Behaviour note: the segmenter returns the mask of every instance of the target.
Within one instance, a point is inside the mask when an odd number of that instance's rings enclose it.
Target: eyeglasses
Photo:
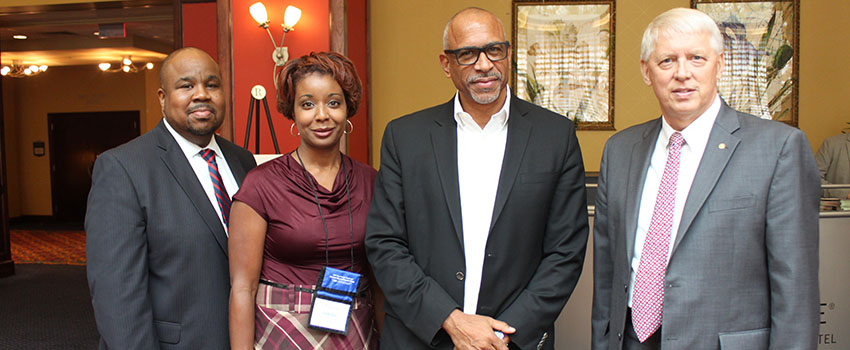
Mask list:
[[[476,64],[481,54],[483,51],[488,59],[493,62],[500,61],[506,58],[508,53],[508,49],[510,45],[509,41],[491,43],[482,47],[467,47],[451,50],[444,50],[445,53],[454,55],[458,64],[465,66]]]

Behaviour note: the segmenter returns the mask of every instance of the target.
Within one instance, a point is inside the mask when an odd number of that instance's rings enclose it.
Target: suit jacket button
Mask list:
[[[628,284],[625,284],[624,286],[624,290],[627,294],[628,290]]]
[[[617,334],[618,338],[618,341],[622,340],[622,333],[617,332],[619,333]]]
[[[464,273],[459,271],[459,272],[456,273],[456,277],[459,281],[463,281],[465,276],[464,277]]]

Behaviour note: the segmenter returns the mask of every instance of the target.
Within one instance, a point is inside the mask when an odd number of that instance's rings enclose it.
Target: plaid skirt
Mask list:
[[[374,310],[370,294],[355,298],[348,324],[348,336],[308,328],[309,315],[314,286],[306,285],[280,285],[276,286],[260,283],[256,294],[255,331],[255,349],[297,349],[301,350],[318,349],[324,350],[349,349],[365,350],[378,349],[378,336],[374,321]]]

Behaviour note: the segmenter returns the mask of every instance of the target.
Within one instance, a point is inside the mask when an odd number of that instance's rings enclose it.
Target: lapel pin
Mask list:
[[[720,143],[718,146],[718,148],[722,150],[726,148],[726,144],[724,143]]]

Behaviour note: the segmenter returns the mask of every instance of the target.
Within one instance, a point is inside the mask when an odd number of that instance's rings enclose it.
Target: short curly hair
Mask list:
[[[290,120],[294,119],[295,88],[298,82],[308,75],[314,73],[329,75],[339,84],[343,91],[347,108],[347,118],[352,117],[357,111],[362,95],[362,85],[351,60],[335,52],[310,52],[312,53],[287,62],[279,74],[276,82],[277,88],[277,110]]]

